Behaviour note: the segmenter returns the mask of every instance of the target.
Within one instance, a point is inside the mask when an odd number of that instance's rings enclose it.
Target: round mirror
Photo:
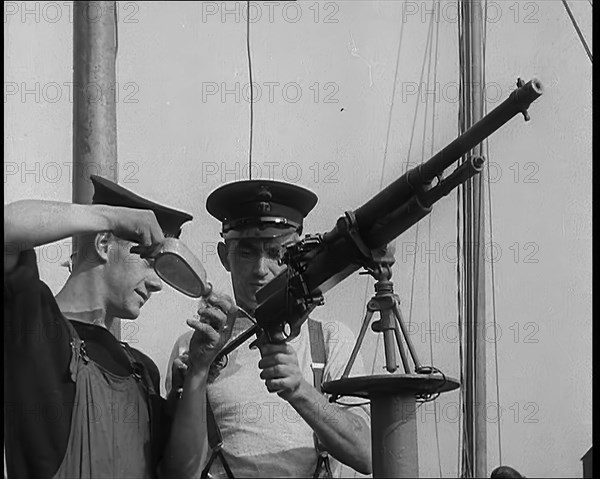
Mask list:
[[[198,298],[208,295],[212,289],[206,278],[206,272],[198,259],[193,254],[180,240],[173,238],[167,238],[162,249],[154,258],[154,268],[159,277],[167,284],[184,294],[193,298]]]

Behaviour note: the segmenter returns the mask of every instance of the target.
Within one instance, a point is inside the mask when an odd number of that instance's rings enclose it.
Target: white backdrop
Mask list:
[[[591,65],[560,1],[553,1],[488,2],[486,71],[488,110],[507,97],[519,75],[526,80],[537,75],[545,85],[545,94],[530,108],[531,123],[517,117],[489,139],[492,229],[487,229],[486,249],[495,277],[488,270],[488,469],[498,466],[498,425],[501,431],[503,460],[528,476],[582,477],[580,458],[591,444]],[[252,2],[251,48],[254,80],[259,88],[254,110],[253,176],[297,182],[318,193],[319,203],[304,225],[307,233],[327,232],[344,211],[356,208],[406,170],[406,162],[419,163],[453,139],[457,134],[458,92],[457,16],[455,2],[442,1],[431,24],[431,2],[388,1]],[[229,280],[216,255],[219,225],[204,209],[205,197],[221,183],[247,178],[249,119],[245,2],[120,2],[117,73],[119,182],[138,193],[192,213],[196,220],[184,227],[182,239],[199,253],[215,286],[230,292]],[[4,13],[4,137],[4,203],[32,197],[70,202],[72,147],[72,2],[6,2]],[[420,358],[457,378],[459,374],[456,275],[456,194],[439,202],[431,215],[397,239],[394,281]],[[147,305],[137,322],[123,322],[122,337],[151,355],[164,375],[173,341],[186,330],[185,320],[195,312],[195,303],[166,288]],[[458,393],[450,393],[419,409],[420,466],[422,477],[456,477],[458,469]],[[356,274],[328,293],[317,317],[341,319],[357,333],[374,280]],[[41,275],[56,293],[68,275],[60,263],[69,257],[68,241],[39,250]],[[362,350],[367,368],[380,372],[384,354],[370,332]],[[591,44],[591,7],[587,1],[571,1],[573,11]],[[496,376],[493,337],[493,304],[496,312],[500,423],[496,411]],[[429,26],[439,33],[437,64],[426,51]],[[400,49],[396,96],[392,95],[399,41]]]

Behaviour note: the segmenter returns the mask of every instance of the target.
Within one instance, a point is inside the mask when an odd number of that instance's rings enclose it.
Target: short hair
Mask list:
[[[71,270],[73,271],[77,269],[82,265],[96,259],[96,253],[95,246],[96,236],[101,233],[107,233],[109,241],[124,244],[128,242],[128,241],[121,238],[108,231],[103,232],[99,232],[82,234],[77,237],[77,250],[73,250],[71,257]]]
[[[495,479],[498,478],[521,478],[526,477],[521,475],[518,471],[509,466],[500,466],[493,470],[490,477]]]

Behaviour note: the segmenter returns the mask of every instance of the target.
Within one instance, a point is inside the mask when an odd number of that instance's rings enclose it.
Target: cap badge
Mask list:
[[[266,186],[262,185],[257,195],[259,201],[257,205],[257,209],[259,214],[263,214],[267,213],[271,211],[271,207],[270,200],[272,199],[272,195]]]

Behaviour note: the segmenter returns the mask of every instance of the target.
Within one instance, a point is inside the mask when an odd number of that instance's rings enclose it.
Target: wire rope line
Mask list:
[[[383,183],[385,178],[385,170],[387,158],[391,125],[396,94],[397,82],[399,67],[399,63],[405,22],[402,22],[399,38],[397,51],[394,78],[391,97],[386,135],[383,159],[379,187],[380,191],[383,187]]]
[[[436,91],[437,85],[438,51],[439,41],[439,29],[440,21],[436,22],[435,45],[433,76],[433,97],[432,114],[431,129],[432,127],[430,156],[434,156],[435,134]],[[439,477],[442,478],[443,474],[441,462],[441,451],[439,433],[439,426],[437,409],[434,404],[434,418],[436,445],[438,461]],[[428,254],[428,311],[429,329],[432,330],[431,282],[431,256]],[[433,368],[434,365],[432,335],[429,335],[430,363]],[[429,249],[431,247],[431,233],[432,215],[429,215],[428,240]],[[436,0],[434,4],[438,10],[440,7],[440,0]],[[424,153],[422,153],[422,161],[424,161]],[[428,81],[429,79],[429,65],[428,67]],[[427,114],[425,114],[425,119],[427,118]]]
[[[114,20],[115,38],[115,58],[117,57],[118,51],[119,42],[118,31],[118,12],[117,3],[115,0],[113,3]]]
[[[462,221],[462,214],[464,202],[464,187],[460,186],[456,191],[457,204],[456,217],[456,228],[457,260],[456,266],[457,298],[457,312],[459,335],[458,354],[459,358],[459,380],[461,385],[464,384],[464,369],[463,336],[464,332],[463,297],[461,293],[463,289],[463,276],[462,263],[460,259],[463,255],[462,241],[461,240],[463,234]],[[461,469],[464,465],[463,461],[464,457],[463,452],[465,433],[462,429],[462,419],[459,423],[457,442],[457,470],[460,476]],[[457,24],[457,29],[459,49],[459,64],[464,63],[464,53],[462,45],[463,37],[462,24],[459,17]],[[462,103],[460,103],[457,120],[457,137],[461,133],[463,122],[463,112]],[[464,388],[461,387],[459,395],[459,408],[464,418]],[[463,91],[463,73],[461,68],[459,71],[459,97],[462,97]],[[460,11],[458,4],[456,9]]]
[[[460,186],[457,191],[457,202],[459,206],[457,210],[457,248],[459,260],[457,262],[458,297],[459,348],[460,384],[465,385],[465,338],[466,332],[465,317],[469,308],[467,301],[468,295],[467,272],[468,262],[464,259],[469,253],[468,244],[466,240],[469,230],[464,220],[464,215],[469,206],[468,184]],[[460,463],[459,472],[461,477],[472,477],[472,467],[469,456],[466,452],[471,446],[471,442],[468,429],[463,422],[467,413],[466,409],[468,401],[466,388],[462,387],[459,394],[462,416],[460,423],[463,423],[462,432],[459,427],[459,451]],[[465,107],[466,83],[471,80],[465,77],[466,71],[461,68],[459,72],[459,95],[460,99],[458,117],[458,134],[462,133],[466,128],[467,123],[470,119],[470,114]],[[467,48],[467,41],[468,31],[465,31],[465,22],[463,9],[458,5],[458,23],[459,64],[464,65],[469,55]],[[459,164],[464,163],[460,160]]]
[[[568,5],[566,0],[562,0],[562,2],[572,23],[587,54],[591,63],[593,63],[592,58],[592,54],[582,33],[576,20],[573,15],[569,6]]]
[[[419,82],[419,88],[423,85],[423,81],[426,61],[428,53],[428,51],[431,56],[430,49],[433,27],[433,20],[434,16],[432,15],[430,20],[422,65]],[[412,315],[414,303],[415,277],[417,253],[416,255],[416,249],[413,261],[412,276],[410,295],[410,303],[408,317],[408,327],[410,328],[412,321]],[[413,142],[415,134],[417,118],[419,109],[419,98],[417,98],[413,118],[413,122],[407,155],[406,166],[406,170],[408,171]],[[419,231],[419,222],[417,222],[415,226],[415,245],[418,245]]]
[[[500,391],[499,370],[498,351],[497,330],[498,332],[497,320],[495,274],[495,262],[493,258],[490,262],[492,311],[492,318],[494,330],[494,340],[493,338],[494,350],[495,384],[496,388],[496,402],[498,410],[497,435],[498,435],[498,450],[499,464],[503,464],[502,456],[502,444],[501,421],[499,413],[502,410],[500,400]],[[488,202],[489,229],[490,243],[493,246],[493,215],[490,173],[490,161],[489,142],[487,137],[484,144],[486,163]],[[483,74],[483,84],[485,89],[486,81],[486,53],[487,31],[487,21],[484,21],[483,40],[483,66],[482,70]],[[484,114],[487,115],[488,111],[487,101],[484,94],[483,104],[484,108]],[[484,19],[487,19],[487,12],[488,0],[484,1]]]
[[[248,64],[250,99],[250,117],[249,140],[249,155],[248,159],[249,169],[249,179],[252,179],[252,160],[253,138],[253,112],[254,114],[253,107],[254,102],[253,87],[252,66],[251,59],[250,36],[250,0],[247,0],[247,13],[246,15],[247,19],[246,26],[247,24],[246,33],[246,44]]]

